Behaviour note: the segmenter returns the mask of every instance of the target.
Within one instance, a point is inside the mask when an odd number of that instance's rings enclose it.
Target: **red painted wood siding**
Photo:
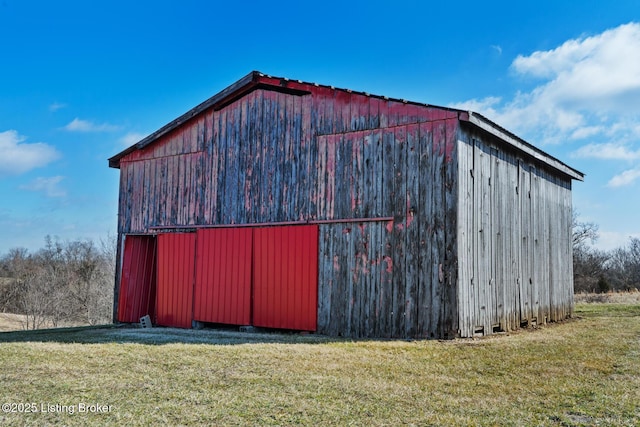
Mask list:
[[[318,244],[318,226],[296,226],[294,227],[274,227],[258,228],[254,230],[254,276],[253,325],[263,327],[315,331],[317,327]]]
[[[381,169],[382,164],[394,165],[395,147],[383,152],[381,145],[370,145],[383,133],[405,125],[429,123],[445,123],[457,132],[457,112],[387,100],[310,85],[307,89],[312,94],[301,96],[260,89],[252,92],[219,110],[209,109],[145,148],[133,152],[121,158],[121,194],[125,195],[120,206],[120,228],[122,232],[147,232],[151,226],[236,224],[333,219],[395,215],[397,206],[383,203],[376,212],[367,212],[366,207],[381,194],[376,191],[386,176],[393,176],[394,168]],[[325,164],[325,173],[332,173],[337,161],[349,167],[349,177],[340,168],[326,185],[337,185],[338,192],[319,193],[327,176],[319,173],[318,164]],[[433,140],[433,154],[445,156],[438,150],[443,141]],[[339,188],[347,184],[354,194],[346,194]],[[447,147],[447,162],[451,159],[452,146]],[[343,196],[348,197],[348,203],[342,203]],[[367,176],[375,169],[375,176]],[[372,187],[363,185],[371,181]]]
[[[190,328],[192,324],[193,314],[193,299],[196,233],[172,233],[158,235],[158,259],[156,313],[156,324],[164,326]]]
[[[205,229],[197,231],[197,250],[194,315],[195,320],[204,322],[243,325],[250,325],[251,302],[252,229],[248,228],[223,228],[219,229]]]
[[[120,289],[118,299],[118,322],[139,322],[140,318],[148,314],[153,320],[154,314],[156,285],[155,266],[156,249],[154,236],[127,236],[125,237]]]

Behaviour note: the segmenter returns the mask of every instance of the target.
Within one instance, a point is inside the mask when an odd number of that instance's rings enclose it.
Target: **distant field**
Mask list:
[[[640,304],[640,291],[636,291],[629,292],[614,292],[598,294],[595,293],[577,294],[574,297],[576,303],[601,303],[624,304]]]
[[[14,314],[8,313],[0,313],[0,332],[13,331],[22,330],[25,318],[25,316],[21,315]]]
[[[8,313],[0,313],[0,332],[19,331],[25,330],[25,325],[27,324],[27,320],[25,315],[16,314]],[[76,324],[66,324],[62,326],[78,326],[77,322]],[[42,327],[53,327],[51,323]]]
[[[482,339],[445,341],[350,341],[307,335],[246,334],[226,331],[161,329],[85,328],[0,334],[0,402],[5,403],[0,418],[1,425],[48,424],[81,425],[390,425],[545,425],[554,426],[595,425],[634,426],[640,424],[640,304],[577,304],[578,319],[561,324]],[[103,413],[78,411],[99,410]]]

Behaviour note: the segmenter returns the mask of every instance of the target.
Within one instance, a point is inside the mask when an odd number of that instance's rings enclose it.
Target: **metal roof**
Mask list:
[[[467,122],[504,141],[518,150],[542,162],[576,180],[583,181],[584,174],[541,150],[483,116],[475,112],[411,101],[403,99],[393,98],[340,88],[281,77],[274,77],[258,71],[253,71],[239,80],[146,137],[107,160],[110,167],[119,168],[120,159],[130,153],[147,146],[209,108],[219,109],[240,98],[255,89],[266,87],[280,91],[300,94],[311,93],[312,87],[319,87],[397,102],[458,112],[460,120]]]

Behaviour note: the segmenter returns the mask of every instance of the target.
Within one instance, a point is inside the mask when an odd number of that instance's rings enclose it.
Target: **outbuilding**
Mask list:
[[[195,322],[309,331],[335,336],[365,337],[430,338],[472,337],[565,319],[573,314],[572,226],[572,180],[583,180],[583,174],[474,112],[436,106],[266,75],[254,71],[111,159],[108,166],[121,169],[118,226],[119,251],[116,276],[114,316],[118,322],[136,322],[147,313],[157,325],[190,328]]]

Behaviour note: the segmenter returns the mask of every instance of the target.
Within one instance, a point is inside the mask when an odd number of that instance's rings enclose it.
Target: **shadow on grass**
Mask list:
[[[239,332],[237,328],[180,329],[163,327],[145,328],[136,327],[131,325],[103,325],[95,326],[45,329],[40,330],[0,332],[0,343],[19,342],[45,342],[91,344],[102,344],[106,343],[125,344],[159,345],[172,344],[199,344],[222,345],[259,344],[271,343],[276,344],[314,344],[347,341],[344,339],[313,334],[289,333],[280,331],[276,332],[268,330],[257,332]]]
[[[260,329],[256,332],[240,332],[237,327],[214,326],[201,329],[183,329],[163,327],[141,328],[136,325],[124,324],[119,325],[110,325],[75,327],[22,331],[0,332],[0,344],[14,342],[46,342],[92,344],[101,344],[105,343],[153,345],[178,344],[229,345],[258,344],[318,344],[334,342],[365,341],[373,340],[364,338],[359,339],[334,337],[315,334],[304,334],[279,330],[264,330]],[[575,317],[640,317],[640,304],[584,303],[580,303],[576,305]],[[384,338],[377,338],[373,341],[389,341]]]

